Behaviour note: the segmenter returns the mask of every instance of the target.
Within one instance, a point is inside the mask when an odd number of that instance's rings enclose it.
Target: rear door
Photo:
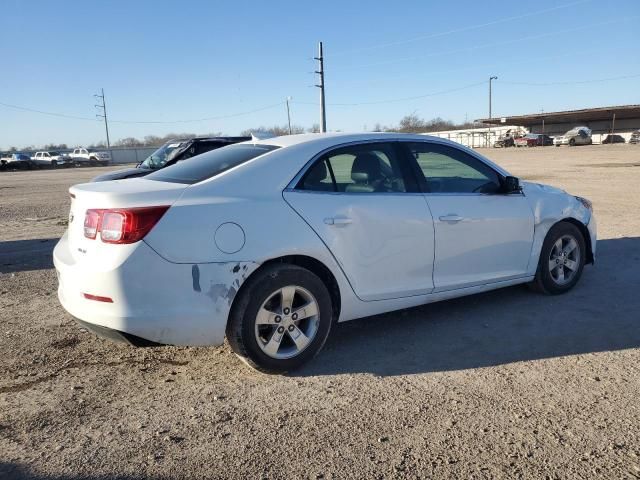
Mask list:
[[[500,175],[491,166],[461,149],[452,146],[428,142],[405,143],[411,158],[416,159],[417,169],[424,183],[425,195],[434,219],[435,233],[434,292],[485,284],[522,277],[526,275],[533,240],[534,226],[533,213],[527,200],[522,193],[502,194]]]
[[[310,167],[295,188],[284,191],[284,198],[312,228],[326,245],[338,262],[358,297],[366,301],[396,298],[429,293],[433,290],[432,272],[434,253],[434,235],[433,222],[424,197],[418,190],[415,178],[406,158],[392,141],[356,144],[338,148],[323,155]]]

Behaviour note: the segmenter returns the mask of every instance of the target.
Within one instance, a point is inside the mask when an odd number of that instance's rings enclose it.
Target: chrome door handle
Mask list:
[[[344,217],[329,217],[324,219],[324,223],[328,225],[335,225],[339,226],[351,224],[352,223],[352,219]]]
[[[463,217],[460,216],[455,214],[448,214],[450,215],[440,216],[439,219],[444,222],[450,222],[455,223],[459,222],[463,220]]]

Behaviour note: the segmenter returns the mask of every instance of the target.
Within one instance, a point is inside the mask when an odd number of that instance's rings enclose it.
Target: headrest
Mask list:
[[[356,155],[352,165],[351,177],[355,182],[362,183],[360,182],[374,181],[378,179],[382,176],[380,163],[380,159],[377,155],[367,152]],[[360,174],[365,174],[368,176],[363,180]]]

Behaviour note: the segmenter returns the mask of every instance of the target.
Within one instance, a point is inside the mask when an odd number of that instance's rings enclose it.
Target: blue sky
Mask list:
[[[493,116],[640,102],[640,58],[637,53],[640,38],[640,15],[636,0],[563,0],[526,3],[499,0],[417,1],[382,2],[326,0],[322,2],[281,1],[253,2],[113,0],[109,2],[2,0],[0,39],[0,103],[89,118],[95,115],[93,94],[105,88],[112,141],[123,137],[182,132],[238,134],[243,128],[286,123],[285,97],[292,96],[292,123],[307,127],[319,121],[314,72],[317,40],[325,44],[328,129],[354,131],[372,128],[376,123],[393,124],[412,111],[425,118],[440,117],[457,121],[488,116],[488,76],[500,77],[494,84]],[[0,148],[55,142],[77,145],[104,140],[104,127],[97,121],[56,117],[0,106]],[[117,123],[136,121],[170,122],[232,115],[276,105],[247,115],[183,123]]]

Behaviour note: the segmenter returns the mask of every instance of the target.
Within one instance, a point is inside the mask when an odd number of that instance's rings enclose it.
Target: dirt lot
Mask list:
[[[640,478],[640,146],[610,146],[492,150],[483,152],[521,178],[557,185],[594,201],[600,235],[596,267],[587,267],[580,285],[563,297],[545,297],[517,287],[338,325],[323,352],[307,368],[288,376],[264,376],[245,367],[226,347],[137,349],[103,340],[80,329],[58,304],[50,251],[66,226],[68,185],[88,180],[105,168],[0,173],[0,477],[5,478],[358,478]]]

